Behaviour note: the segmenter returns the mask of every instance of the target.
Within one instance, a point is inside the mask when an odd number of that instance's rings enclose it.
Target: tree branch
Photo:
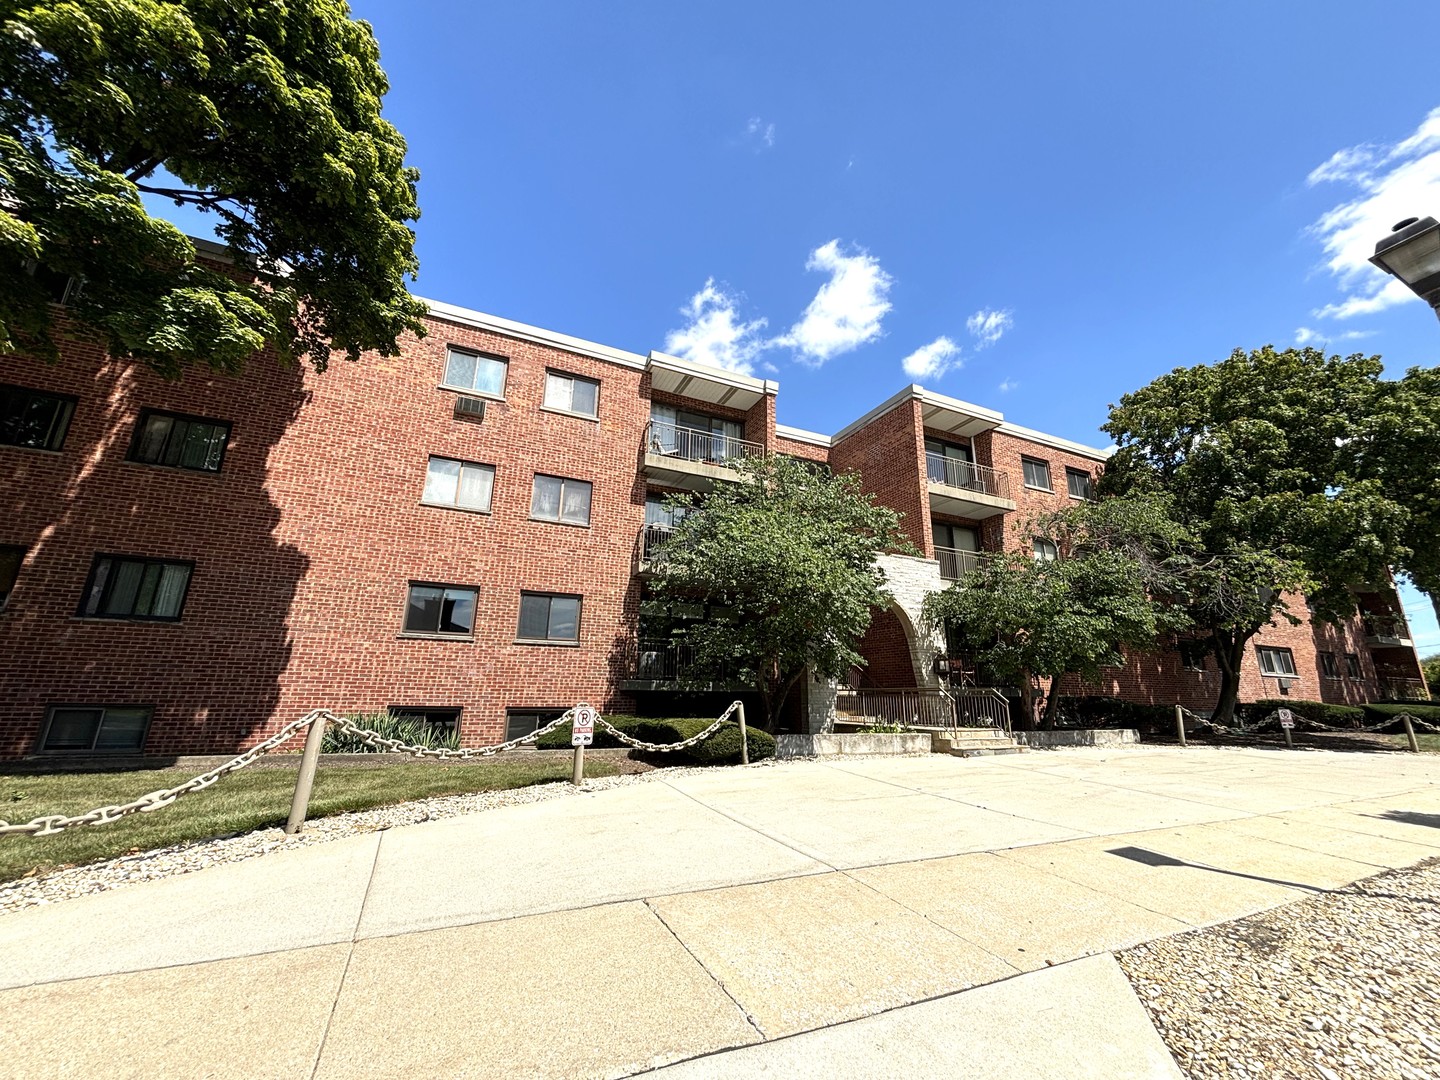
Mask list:
[[[203,192],[190,189],[164,188],[136,183],[136,188],[140,191],[173,199],[177,201],[206,206],[215,206],[224,202],[238,201],[236,196],[224,193]]]

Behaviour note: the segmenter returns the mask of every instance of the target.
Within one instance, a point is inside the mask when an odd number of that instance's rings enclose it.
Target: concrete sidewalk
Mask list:
[[[620,1076],[692,1058],[677,1075],[789,1075],[825,1072],[931,1074],[927,1061],[954,1075],[1177,1076],[1107,952],[1199,925],[1225,921],[1440,853],[1440,757],[1393,754],[1130,748],[963,760],[941,756],[721,769],[313,846],[0,917],[0,1029],[16,1076],[421,1076]]]

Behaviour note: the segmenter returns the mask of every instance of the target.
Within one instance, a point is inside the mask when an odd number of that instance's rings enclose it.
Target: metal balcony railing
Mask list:
[[[625,665],[631,678],[654,682],[676,682],[696,674],[696,650],[694,646],[679,643],[666,639],[640,639],[635,642]],[[704,681],[722,682],[733,677],[733,671],[723,670],[717,673],[707,673]]]
[[[1431,700],[1431,695],[1423,679],[1388,677],[1382,675],[1379,680],[1380,696],[1389,700],[1422,702]]]
[[[1010,731],[1008,699],[995,688],[965,688],[953,690],[931,687],[917,688],[843,688],[837,692],[836,713],[854,722],[877,723],[929,729],[953,729],[959,727],[988,727]]]
[[[952,581],[960,579],[963,575],[977,568],[986,553],[966,550],[938,547],[935,549],[936,557],[940,564],[940,574],[943,579]]]
[[[641,563],[652,564],[661,557],[663,548],[674,533],[674,526],[653,523],[642,526],[638,540],[638,555]]]
[[[689,461],[722,465],[740,458],[762,455],[764,451],[760,444],[708,431],[679,426],[673,423],[651,420],[648,426],[645,445],[647,453]]]
[[[1384,642],[1398,642],[1409,640],[1410,632],[1405,620],[1394,617],[1380,616],[1367,616],[1362,619],[1365,635],[1369,638]]]
[[[990,467],[935,453],[926,452],[927,481],[953,489],[977,492],[1008,500],[1010,493],[1008,474]]]

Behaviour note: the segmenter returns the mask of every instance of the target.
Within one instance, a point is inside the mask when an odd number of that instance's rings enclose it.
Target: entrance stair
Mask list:
[[[945,753],[960,757],[972,757],[1022,753],[1023,749],[1014,739],[1003,731],[995,728],[953,728],[942,731],[932,731],[932,752]]]

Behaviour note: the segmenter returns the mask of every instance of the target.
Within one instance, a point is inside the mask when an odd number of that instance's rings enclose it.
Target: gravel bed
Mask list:
[[[288,837],[279,826],[215,839],[195,841],[51,872],[0,884],[0,915],[146,881],[150,881],[290,849],[399,826],[466,815],[502,807],[529,804],[647,782],[654,779],[708,771],[704,766],[658,769],[586,780],[580,788],[563,781],[498,791],[449,795],[308,820],[301,834]],[[747,767],[752,768],[775,767],[777,763],[767,760]]]
[[[1440,858],[1388,873],[1241,920],[1152,942],[1117,956],[1182,1071],[1193,1080],[1220,1078],[1303,1078],[1307,1080],[1436,1080],[1440,1071]]]

